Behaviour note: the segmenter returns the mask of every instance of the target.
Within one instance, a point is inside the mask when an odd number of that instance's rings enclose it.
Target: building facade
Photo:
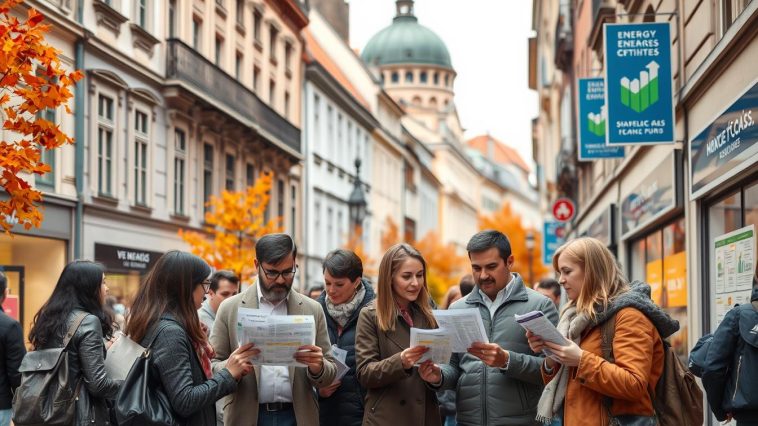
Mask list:
[[[570,75],[581,77],[602,75],[605,69],[602,45],[603,23],[670,22],[675,119],[675,142],[668,144],[626,147],[624,158],[579,163],[574,152],[572,159],[576,172],[571,178],[577,182],[578,214],[570,226],[572,236],[589,235],[605,241],[615,252],[629,278],[643,280],[651,284],[653,299],[681,323],[681,330],[672,337],[672,345],[683,358],[698,337],[715,329],[725,312],[736,303],[745,303],[755,272],[755,226],[758,221],[758,142],[752,117],[758,112],[758,73],[751,62],[758,54],[758,4],[752,2],[714,1],[660,1],[629,0],[613,2],[562,2],[558,11],[545,2],[534,2],[537,34],[536,52],[560,50],[562,41],[573,43]],[[537,121],[535,152],[558,150],[555,140],[543,137],[549,130],[547,112],[543,108]],[[750,232],[753,237],[743,239],[734,270],[725,271],[724,264],[732,261],[720,244],[732,232],[743,237]],[[562,19],[569,23],[567,38],[551,33]],[[571,81],[571,94],[576,100],[576,84]],[[554,86],[549,98],[560,95]],[[542,100],[544,86],[538,86]]]

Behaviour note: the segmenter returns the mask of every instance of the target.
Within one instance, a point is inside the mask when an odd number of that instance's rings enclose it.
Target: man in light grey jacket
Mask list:
[[[520,276],[512,271],[514,260],[508,238],[499,231],[490,230],[480,232],[473,236],[467,246],[476,287],[467,297],[454,303],[449,309],[477,308],[480,312],[490,343],[476,343],[464,354],[453,354],[450,363],[442,366],[442,375],[441,389],[455,389],[459,384],[456,403],[457,413],[456,421],[460,425],[536,425],[536,408],[543,388],[540,367],[544,359],[530,350],[523,328],[515,322],[514,315],[527,313],[531,311],[542,311],[553,324],[558,323],[558,313],[553,302],[541,294],[525,286]]]

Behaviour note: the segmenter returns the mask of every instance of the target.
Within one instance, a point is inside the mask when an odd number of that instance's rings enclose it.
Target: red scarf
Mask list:
[[[211,379],[212,375],[211,359],[216,355],[214,350],[208,341],[206,341],[201,344],[194,343],[193,345],[201,364],[204,373],[207,379]]]
[[[409,327],[413,327],[414,326],[412,317],[410,311],[406,309],[404,309],[398,304],[397,303],[397,307],[401,315],[406,323]]]

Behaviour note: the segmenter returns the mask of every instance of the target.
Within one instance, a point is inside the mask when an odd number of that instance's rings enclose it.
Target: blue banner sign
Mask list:
[[[692,199],[698,197],[735,174],[743,170],[753,162],[746,160],[758,154],[758,103],[758,82],[754,82],[749,89],[692,140],[689,145]]]
[[[578,115],[579,139],[578,156],[580,161],[590,161],[595,159],[618,158],[624,158],[624,146],[606,146],[606,131],[607,113],[605,105],[604,78],[582,78],[578,80],[579,96]]]
[[[672,91],[672,77],[670,23],[655,23],[625,24],[605,24],[604,29],[604,40],[606,64],[605,87],[608,121],[606,133],[606,144],[610,146],[674,143],[674,115]]]
[[[548,265],[552,265],[552,258],[556,251],[565,241],[564,226],[565,224],[555,221],[550,221],[546,220],[543,225],[543,239],[542,237],[543,245],[542,249],[543,257],[543,264]]]

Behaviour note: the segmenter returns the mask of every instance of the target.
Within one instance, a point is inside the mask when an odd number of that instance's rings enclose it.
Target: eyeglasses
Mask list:
[[[211,284],[210,280],[206,280],[201,283],[201,284],[203,287],[205,293],[208,293],[210,289],[211,285]]]
[[[297,272],[297,265],[291,269],[283,271],[269,270],[259,267],[263,272],[267,279],[273,281],[277,280],[280,276],[287,280],[292,279]]]

